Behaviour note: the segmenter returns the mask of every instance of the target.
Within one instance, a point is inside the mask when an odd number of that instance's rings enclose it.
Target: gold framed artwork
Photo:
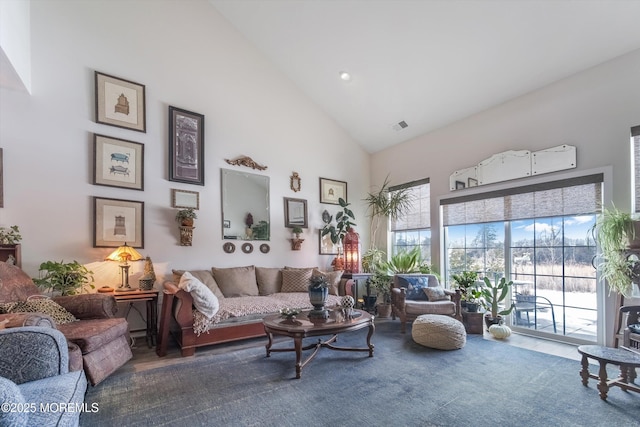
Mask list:
[[[106,198],[93,197],[94,212],[93,219],[93,223],[94,247],[118,247],[126,243],[130,246],[136,248],[144,248],[144,202]]]
[[[185,209],[189,208],[197,210],[199,209],[199,192],[175,189],[171,189],[172,197],[172,207]]]
[[[141,84],[95,71],[95,98],[96,122],[141,132],[146,132],[146,125],[145,86]]]
[[[93,184],[139,190],[144,190],[144,146],[143,144],[102,135],[94,134],[94,171]]]
[[[339,199],[342,198],[347,202],[347,183],[342,181],[324,178],[319,178],[320,184],[320,203],[333,204],[339,204]]]

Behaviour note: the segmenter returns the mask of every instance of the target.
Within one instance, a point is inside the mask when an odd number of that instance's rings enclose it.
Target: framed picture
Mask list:
[[[199,193],[194,191],[180,190],[176,189],[172,189],[172,207],[177,208],[181,208],[185,209],[190,208],[198,210],[199,208]]]
[[[468,187],[474,187],[478,186],[478,180],[470,177],[468,179]]]
[[[94,134],[94,171],[93,184],[139,190],[144,190],[144,146],[143,144],[102,135]]]
[[[145,86],[137,83],[95,71],[96,122],[99,123],[133,130],[142,132],[146,132],[145,108]]]
[[[335,204],[339,204],[339,199],[341,198],[348,202],[347,195],[347,182],[340,181],[324,178],[320,178],[320,203]]]
[[[189,183],[199,185],[204,185],[204,115],[169,106],[169,180],[172,181]]]
[[[307,201],[302,199],[284,198],[284,208],[285,226],[290,228],[296,226],[303,228],[307,228],[308,217],[307,212]]]
[[[93,229],[94,239],[94,247],[117,247],[122,246],[125,242],[130,246],[136,248],[144,248],[144,202],[127,200],[93,197],[94,207]]]
[[[331,236],[329,233],[322,237],[322,229],[318,230],[319,236],[319,255],[338,255],[338,246],[331,241]]]
[[[455,181],[455,188],[456,190],[460,189],[464,189],[465,187],[465,183],[461,181]]]
[[[223,228],[231,228],[230,220],[223,220]]]

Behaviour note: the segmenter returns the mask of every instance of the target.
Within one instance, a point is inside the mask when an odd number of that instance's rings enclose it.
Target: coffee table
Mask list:
[[[587,386],[589,378],[599,379],[598,387],[600,398],[606,401],[608,391],[611,386],[617,386],[625,390],[640,392],[640,387],[629,381],[635,379],[635,368],[640,367],[640,355],[630,351],[622,349],[605,347],[597,345],[582,345],[578,347],[578,351],[582,356],[581,364],[582,366],[580,373],[583,385]],[[620,377],[613,379],[607,379],[607,373],[606,366],[608,363],[620,366]],[[599,361],[599,375],[590,374],[588,368],[588,358]]]
[[[373,316],[366,312],[359,310],[354,310],[354,318],[346,319],[342,314],[342,310],[330,310],[328,319],[316,319],[308,317],[309,311],[303,311],[294,319],[284,319],[278,314],[266,316],[263,320],[264,326],[268,339],[266,346],[266,356],[270,358],[271,352],[279,352],[296,351],[296,379],[300,379],[302,370],[315,356],[321,348],[325,347],[334,350],[345,351],[368,352],[369,357],[373,357],[374,345],[370,342],[375,329]],[[366,340],[367,348],[340,347],[333,345],[337,339],[337,334],[361,329],[365,327],[369,328]],[[294,341],[294,348],[272,348],[274,335],[291,337]],[[315,343],[304,346],[302,344],[303,338],[324,335],[331,335],[330,339],[324,340],[320,339]],[[302,352],[313,348],[315,349],[303,362],[302,357]]]

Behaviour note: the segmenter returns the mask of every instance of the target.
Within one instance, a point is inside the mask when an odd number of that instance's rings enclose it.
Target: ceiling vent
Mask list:
[[[401,121],[396,124],[395,124],[391,127],[396,131],[400,131],[408,127],[408,125],[405,121]]]

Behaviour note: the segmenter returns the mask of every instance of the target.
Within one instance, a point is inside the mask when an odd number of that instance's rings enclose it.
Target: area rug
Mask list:
[[[381,322],[376,328],[372,341],[376,345],[373,359],[365,353],[338,352],[323,348],[313,361],[303,369],[301,379],[295,379],[294,353],[273,353],[268,359],[260,341],[253,347],[227,353],[193,358],[187,362],[136,373],[117,373],[87,392],[86,401],[97,405],[98,411],[81,415],[81,426],[381,426],[473,426],[484,425],[507,426],[637,426],[640,419],[640,395],[612,387],[607,401],[600,400],[594,379],[584,388],[579,375],[580,362],[523,349],[470,334],[464,349],[449,351],[432,350],[413,343],[410,332],[400,335],[398,322]],[[338,345],[364,346],[366,330],[340,334]],[[290,341],[280,341],[275,346],[287,347]]]

